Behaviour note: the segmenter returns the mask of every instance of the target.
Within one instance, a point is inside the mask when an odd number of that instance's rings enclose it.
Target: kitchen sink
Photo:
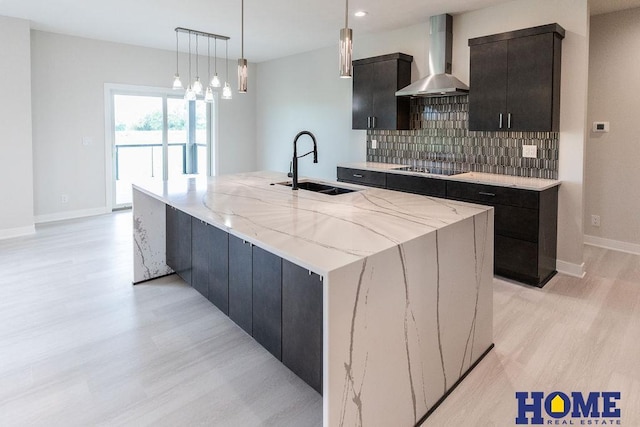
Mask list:
[[[316,182],[312,181],[301,181],[297,183],[300,190],[304,190],[311,191],[323,194],[332,195],[337,195],[360,191],[360,190],[351,189],[332,185],[325,183]],[[285,182],[280,182],[276,184],[281,185],[292,187],[292,182],[289,181]]]

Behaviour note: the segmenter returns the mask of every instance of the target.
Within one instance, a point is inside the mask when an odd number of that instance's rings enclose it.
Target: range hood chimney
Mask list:
[[[461,95],[468,93],[469,87],[451,74],[452,68],[452,43],[453,39],[452,30],[452,16],[447,14],[432,16],[430,19],[430,34],[429,65],[430,75],[415,82],[396,92],[396,96],[429,97],[437,97]]]

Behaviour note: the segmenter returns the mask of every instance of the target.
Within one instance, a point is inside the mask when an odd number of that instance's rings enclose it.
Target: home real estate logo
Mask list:
[[[555,391],[546,395],[542,392],[515,392],[518,408],[518,415],[514,422],[519,425],[599,425],[622,425],[620,411],[617,405],[621,396],[620,392],[591,392],[587,394],[580,392],[571,392],[570,395],[559,391]]]

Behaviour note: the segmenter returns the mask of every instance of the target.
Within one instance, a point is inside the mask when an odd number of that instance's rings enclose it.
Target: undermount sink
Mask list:
[[[298,188],[302,190],[312,191],[323,194],[332,195],[337,195],[349,193],[354,192],[360,190],[351,189],[342,187],[338,187],[333,185],[311,181],[302,181],[298,183]],[[285,182],[280,182],[276,184],[281,185],[292,187],[292,182],[289,181]]]

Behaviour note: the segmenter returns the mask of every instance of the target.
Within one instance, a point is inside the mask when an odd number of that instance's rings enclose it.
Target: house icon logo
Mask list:
[[[516,425],[594,425],[602,426],[609,425],[622,425],[621,416],[621,411],[618,405],[621,398],[621,392],[594,392],[584,393],[575,391],[568,393],[557,391],[546,394],[539,391],[533,392],[516,392],[517,410]]]

